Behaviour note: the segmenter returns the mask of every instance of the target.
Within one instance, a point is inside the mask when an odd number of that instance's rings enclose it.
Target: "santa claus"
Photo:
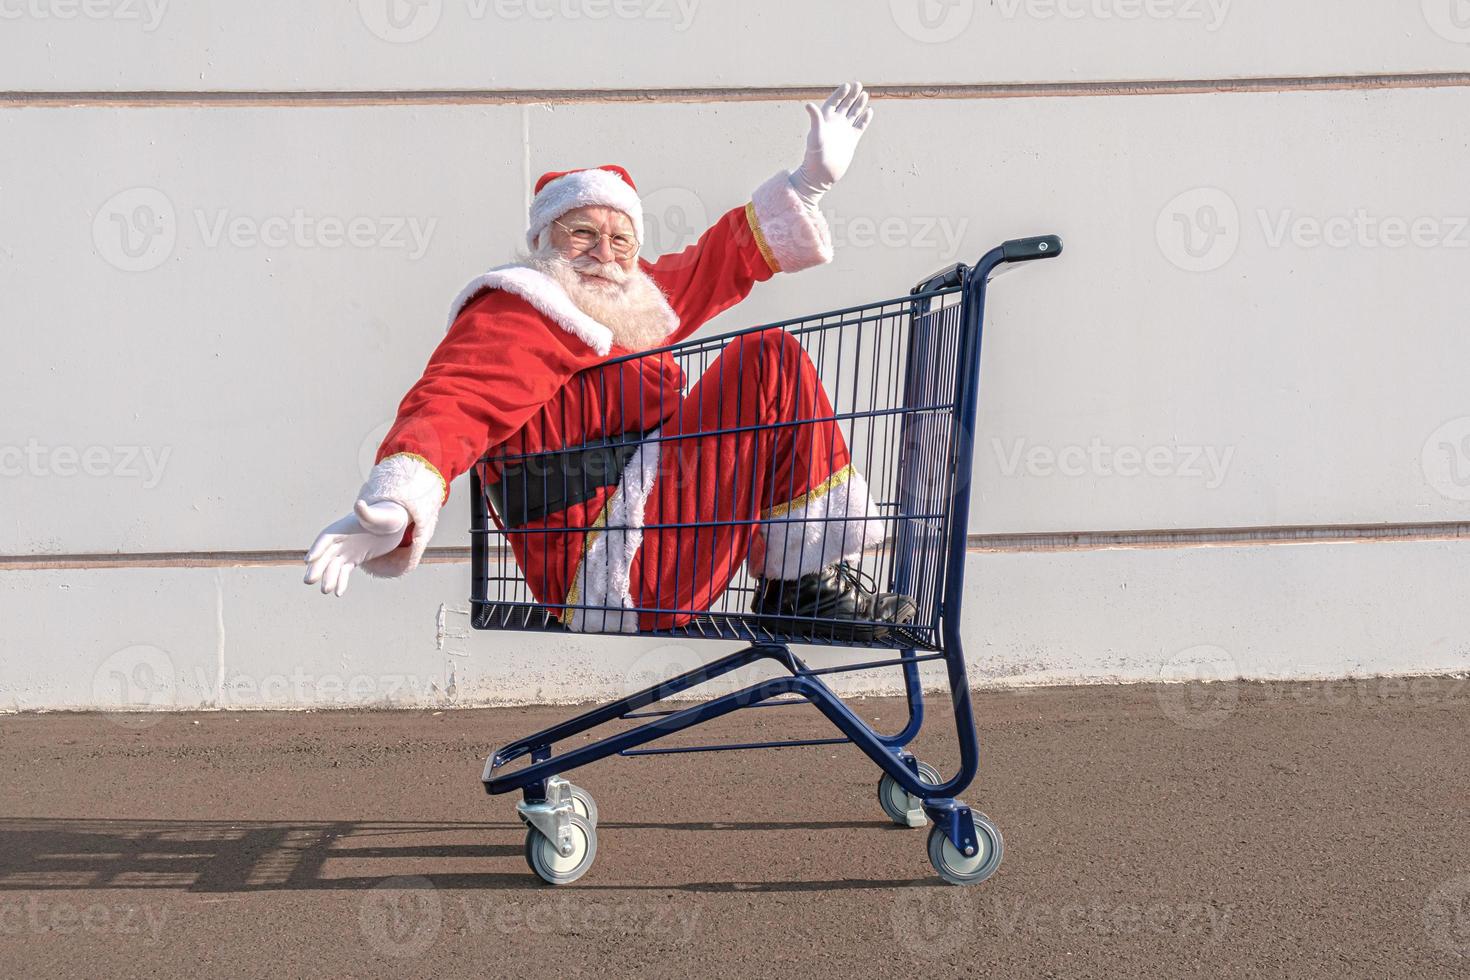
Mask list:
[[[683,372],[666,348],[744,298],[757,282],[831,261],[831,237],[818,201],[846,171],[873,112],[861,84],[842,84],[822,105],[807,104],[810,126],[803,162],[794,170],[778,172],[683,251],[650,261],[639,256],[644,214],[633,179],[617,165],[544,174],[535,186],[524,257],[471,280],[451,306],[449,331],[404,399],[351,513],[324,529],[306,555],[306,582],[341,596],[355,567],[383,577],[401,576],[419,564],[454,479],[488,453],[487,493],[532,594],[571,630],[629,632],[677,626],[710,606],[746,561],[758,582],[753,610],[774,629],[863,640],[877,638],[915,613],[909,597],[875,591],[858,569],[856,558],[884,536],[864,479],[854,469],[819,377],[796,338],[779,328],[745,333],[729,344],[685,394]]]

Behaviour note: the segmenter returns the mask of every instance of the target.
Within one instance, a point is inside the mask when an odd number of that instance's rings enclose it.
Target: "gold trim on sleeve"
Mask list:
[[[438,480],[442,489],[441,505],[446,502],[449,495],[449,489],[448,482],[438,468],[425,457],[419,454],[410,452],[398,452],[385,457],[381,462],[400,456],[416,460],[426,467]]]
[[[757,216],[753,202],[748,202],[745,207],[745,212],[748,223],[754,236],[758,249],[772,271],[778,273],[782,271],[780,266],[764,234]]]

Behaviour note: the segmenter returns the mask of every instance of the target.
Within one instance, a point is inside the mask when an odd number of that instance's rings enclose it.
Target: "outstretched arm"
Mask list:
[[[474,463],[485,450],[505,440],[527,422],[583,365],[585,345],[570,335],[552,330],[518,297],[495,290],[467,306],[432,355],[423,373],[401,402],[395,422],[377,452],[377,462],[358,495],[353,512],[324,529],[306,556],[308,585],[320,582],[324,593],[342,594],[353,569],[359,566],[371,574],[390,577],[404,574],[416,567],[433,532],[451,482]]]
[[[856,147],[874,114],[860,83],[846,83],[835,90],[822,105],[806,104],[810,124],[803,161],[794,171],[781,171],[755,189],[750,202],[725,214],[690,247],[642,265],[664,290],[681,322],[678,331],[667,342],[686,338],[705,322],[747,296],[755,282],[764,281],[777,272],[793,272],[832,261],[831,233],[819,208],[820,199],[849,169]]]

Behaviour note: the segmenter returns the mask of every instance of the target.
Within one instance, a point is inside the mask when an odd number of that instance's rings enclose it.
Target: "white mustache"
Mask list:
[[[594,274],[619,284],[624,284],[628,281],[629,275],[622,267],[612,262],[604,263],[586,255],[582,255],[570,260],[571,267],[576,271]]]

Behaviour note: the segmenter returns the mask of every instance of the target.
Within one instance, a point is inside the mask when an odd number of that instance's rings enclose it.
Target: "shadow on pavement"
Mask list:
[[[222,893],[291,890],[366,890],[405,880],[404,867],[442,867],[446,858],[459,863],[521,857],[523,845],[466,842],[464,838],[491,833],[500,839],[521,834],[519,822],[267,821],[147,820],[45,818],[0,818],[0,892],[109,889],[158,889],[204,893]],[[576,887],[725,893],[935,886],[934,878],[911,881],[849,879],[832,881],[663,883],[655,885],[581,884]],[[875,829],[874,821],[778,822],[602,823],[602,829],[649,829],[698,832]],[[450,889],[533,889],[545,887],[528,870],[511,873],[454,870],[408,875],[415,883]],[[328,860],[357,872],[363,862],[395,861],[392,872],[325,874]]]

